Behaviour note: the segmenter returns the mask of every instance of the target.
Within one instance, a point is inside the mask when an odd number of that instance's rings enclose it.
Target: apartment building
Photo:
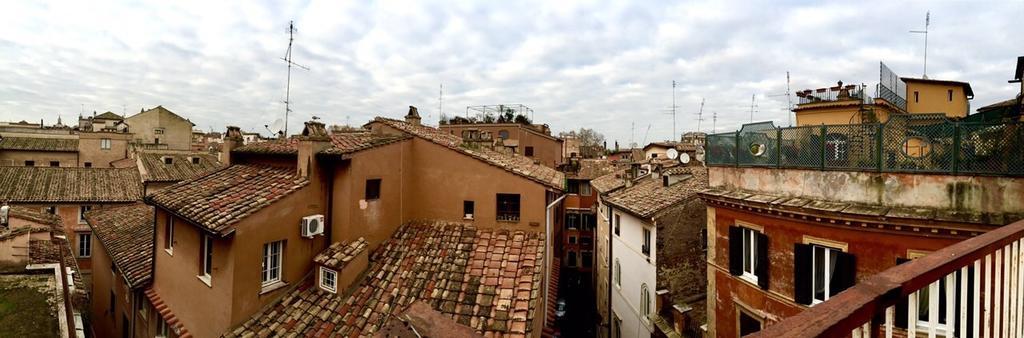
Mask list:
[[[84,336],[86,331],[82,318],[89,304],[88,291],[77,264],[74,253],[63,231],[61,217],[30,208],[15,206],[10,209],[6,219],[0,219],[8,227],[0,228],[0,285],[0,304],[6,304],[3,310],[3,335],[22,337],[44,335],[57,337]]]
[[[706,169],[699,166],[690,167],[677,165],[666,168],[655,165],[649,174],[634,179],[628,173],[621,187],[602,197],[602,206],[608,209],[606,214],[611,218],[608,236],[609,282],[609,323],[611,337],[638,337],[679,335],[672,319],[666,320],[662,316],[676,317],[672,312],[687,316],[694,306],[681,303],[674,307],[667,305],[674,295],[676,301],[703,294],[702,277],[701,227],[704,223],[704,205],[695,194],[707,187]],[[681,329],[692,334],[696,325]],[[637,170],[631,168],[630,173],[636,174]]]
[[[560,240],[556,249],[556,254],[560,254],[563,258],[562,263],[563,267],[579,273],[578,277],[590,285],[594,263],[594,244],[598,213],[597,206],[598,193],[592,189],[591,180],[612,172],[616,168],[607,160],[572,158],[560,167],[566,175],[566,197],[563,203],[565,215],[563,225],[557,236]]]
[[[215,170],[221,168],[221,164],[216,156],[204,152],[161,150],[141,150],[135,156],[134,167],[138,168],[143,182],[144,194],[148,195],[179,182],[198,177]]]
[[[591,180],[591,188],[597,196],[598,221],[595,231],[595,265],[593,271],[595,298],[595,304],[599,320],[597,332],[597,336],[601,338],[611,337],[611,324],[612,320],[610,303],[611,293],[611,268],[609,254],[611,243],[611,224],[613,219],[609,211],[609,207],[604,200],[610,192],[611,193],[625,186],[627,175],[631,175],[630,169],[620,169]]]
[[[191,150],[191,145],[193,124],[187,119],[161,106],[157,106],[148,110],[144,109],[137,114],[125,118],[124,122],[128,125],[133,136],[131,141],[134,147],[138,149],[179,150]]]
[[[91,258],[93,250],[93,236],[84,216],[86,211],[135,202],[142,200],[142,189],[140,176],[136,169],[94,168],[0,167],[0,200],[8,201],[13,205],[29,208],[59,216],[62,221],[62,231],[67,236],[79,265],[87,275],[91,272]]]
[[[78,149],[79,145],[79,140],[69,134],[65,136],[57,136],[41,137],[33,135],[25,135],[6,133],[0,137],[0,166],[57,167],[73,167],[78,165],[79,159]]]
[[[468,141],[476,140],[489,142],[498,147],[507,148],[510,152],[534,159],[546,166],[554,168],[570,155],[563,152],[563,140],[551,135],[550,128],[546,125],[529,123],[525,118],[517,122],[511,120],[505,121],[478,121],[456,117],[440,123],[440,130],[459,136]],[[486,106],[479,109],[487,112],[496,111],[496,106]]]
[[[823,303],[859,282],[896,265],[996,229],[1022,217],[1024,206],[1019,197],[1024,189],[1024,162],[1017,155],[1022,128],[1015,122],[970,123],[949,120],[950,114],[891,114],[884,124],[823,125],[810,127],[777,128],[768,123],[746,124],[739,132],[708,135],[709,190],[700,195],[708,203],[708,334],[714,336],[746,335]],[[952,291],[968,289],[962,281],[935,282],[897,304],[891,325],[900,333],[930,331],[942,336],[958,336],[971,327],[965,321],[941,311],[961,296]],[[962,106],[946,97],[938,98],[951,109]],[[962,314],[971,319],[979,312],[973,310]],[[959,276],[976,273],[965,270]]]
[[[229,332],[271,334],[327,332],[372,334],[388,323],[392,314],[405,310],[415,299],[422,299],[457,323],[479,332],[500,332],[539,336],[545,318],[534,308],[546,302],[544,289],[551,246],[549,231],[565,177],[559,172],[520,156],[510,156],[486,149],[464,148],[461,138],[435,128],[422,126],[412,113],[406,121],[378,118],[365,125],[365,131],[328,135],[322,123],[308,122],[301,136],[240,146],[243,138],[238,128],[230,127],[224,141],[224,168],[147,195],[146,202],[156,207],[156,242],[153,283],[145,295],[161,312],[173,335],[215,336]],[[457,303],[439,290],[464,290],[470,295],[481,294],[478,311],[473,303]],[[299,325],[275,325],[293,314],[319,319]],[[311,308],[309,296],[323,300]],[[419,276],[426,284],[402,276]],[[340,317],[323,316],[331,309]],[[288,310],[260,312],[273,307]],[[430,260],[433,264],[410,264]]]

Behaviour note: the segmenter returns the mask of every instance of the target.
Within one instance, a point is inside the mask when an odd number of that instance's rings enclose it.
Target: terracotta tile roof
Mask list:
[[[14,150],[37,151],[66,152],[77,152],[79,140],[75,139],[43,138],[27,137],[4,137],[0,139],[0,150]]]
[[[137,168],[83,168],[61,167],[0,167],[0,200],[7,200],[24,203],[39,202],[129,202],[141,200],[142,196],[141,180]]]
[[[87,212],[85,217],[94,234],[103,245],[114,264],[121,271],[130,287],[134,289],[146,284],[151,280],[153,268],[154,207],[139,203],[125,206],[97,209]]]
[[[353,259],[363,251],[367,249],[368,243],[364,238],[360,238],[352,242],[335,242],[323,252],[318,255],[313,259],[315,263],[322,265],[341,271],[347,263]]]
[[[662,179],[657,179],[646,176],[639,179],[631,186],[612,193],[604,200],[608,203],[644,218],[651,217],[666,208],[693,197],[700,192],[708,187],[707,169],[702,167],[685,167],[691,176],[664,188]]]
[[[141,164],[141,175],[144,182],[175,182],[195,178],[222,167],[216,156],[204,153],[172,152],[147,152],[139,153],[139,161]],[[192,161],[193,158],[197,158],[199,163],[195,165]],[[171,165],[165,162],[166,157],[171,159]]]
[[[600,159],[581,159],[579,162],[579,169],[580,170],[566,174],[568,178],[577,179],[591,180],[615,171],[617,169],[611,161]]]
[[[45,212],[40,211],[38,208],[31,208],[20,206],[11,206],[10,213],[10,217],[14,218],[18,218],[46,225],[57,226],[61,225],[61,220],[59,216]]]
[[[207,229],[224,235],[233,231],[235,223],[291,193],[309,184],[308,179],[297,176],[295,167],[282,167],[259,164],[235,164],[200,177],[175,184],[146,197],[146,202],[171,211],[195,224],[203,226]]]
[[[522,337],[535,335],[531,323],[535,316],[544,314],[540,300],[543,265],[543,234],[534,232],[482,229],[464,223],[440,222],[415,222],[402,226],[391,238],[380,245],[370,257],[371,264],[364,278],[350,295],[333,294],[313,285],[311,278],[274,304],[225,335],[229,337],[272,336],[291,336],[310,337],[334,334],[345,337],[368,336],[376,332],[415,301],[421,301],[459,324],[468,326],[486,337]]]
[[[600,193],[608,193],[624,186],[625,182],[623,177],[626,173],[626,170],[620,170],[601,176],[595,179],[591,180],[591,186]]]
[[[337,133],[330,135],[331,143],[331,147],[321,151],[320,153],[331,154],[345,154],[354,152],[407,139],[407,137],[399,137],[388,135],[375,135],[368,132],[349,132],[345,133]],[[233,150],[234,153],[271,154],[293,155],[298,153],[299,137],[294,136],[284,140],[280,139],[248,144]]]
[[[144,293],[161,317],[167,324],[171,332],[175,332],[176,336],[180,338],[191,338],[192,336],[189,332],[178,319],[167,305],[151,286],[145,290]]]
[[[410,134],[457,151],[492,165],[542,184],[563,191],[565,175],[561,172],[546,166],[535,163],[532,159],[519,155],[509,155],[483,148],[472,148],[463,146],[461,137],[453,135],[440,129],[427,126],[410,124],[399,120],[377,117],[371,123],[378,122]]]
[[[94,119],[100,119],[119,120],[123,120],[123,117],[109,111],[94,117]]]

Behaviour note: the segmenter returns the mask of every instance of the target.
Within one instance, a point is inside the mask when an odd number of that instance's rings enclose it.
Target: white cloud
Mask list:
[[[150,3],[92,2],[5,2],[0,5],[0,22],[6,23],[0,46],[0,120],[72,119],[83,109],[132,113],[161,104],[192,119],[200,128],[220,130],[229,123],[254,131],[283,115],[285,68],[281,59],[287,46],[286,24],[294,18],[297,28],[295,62],[311,67],[311,71],[292,70],[293,127],[316,114],[330,123],[360,124],[376,115],[400,116],[408,105],[416,105],[431,120],[437,120],[438,84],[445,83],[445,113],[463,114],[467,105],[522,103],[534,108],[538,122],[550,124],[556,131],[583,127],[594,128],[623,144],[671,137],[671,81],[677,80],[678,132],[696,129],[696,113],[701,97],[706,99],[703,129],[710,131],[712,111],[718,114],[717,131],[731,130],[750,120],[750,95],[757,96],[756,120],[770,119],[786,124],[785,73],[790,71],[793,90],[830,85],[836,81],[874,84],[879,61],[884,61],[902,75],[919,76],[921,66],[922,38],[906,31],[920,28],[925,10],[932,12],[928,74],[971,82],[977,95],[971,106],[978,107],[1010,97],[1015,89],[1006,83],[1024,38],[1019,32],[1019,18],[1024,16],[1024,2],[904,2],[864,1],[855,3],[701,2],[515,2],[313,1],[293,3],[183,1]]]

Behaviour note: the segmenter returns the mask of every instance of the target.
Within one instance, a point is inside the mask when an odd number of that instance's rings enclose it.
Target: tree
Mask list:
[[[580,128],[579,130],[567,132],[563,132],[558,135],[561,137],[571,137],[577,139],[578,141],[580,156],[584,158],[595,158],[601,156],[604,152],[604,147],[605,137],[595,130],[587,128]]]

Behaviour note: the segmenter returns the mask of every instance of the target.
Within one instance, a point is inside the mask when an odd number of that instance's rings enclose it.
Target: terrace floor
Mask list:
[[[56,282],[51,274],[13,274],[9,275],[0,275],[0,329],[0,338],[13,337],[59,337],[58,321],[56,317],[57,309],[57,304],[60,300],[60,295],[54,294]]]

